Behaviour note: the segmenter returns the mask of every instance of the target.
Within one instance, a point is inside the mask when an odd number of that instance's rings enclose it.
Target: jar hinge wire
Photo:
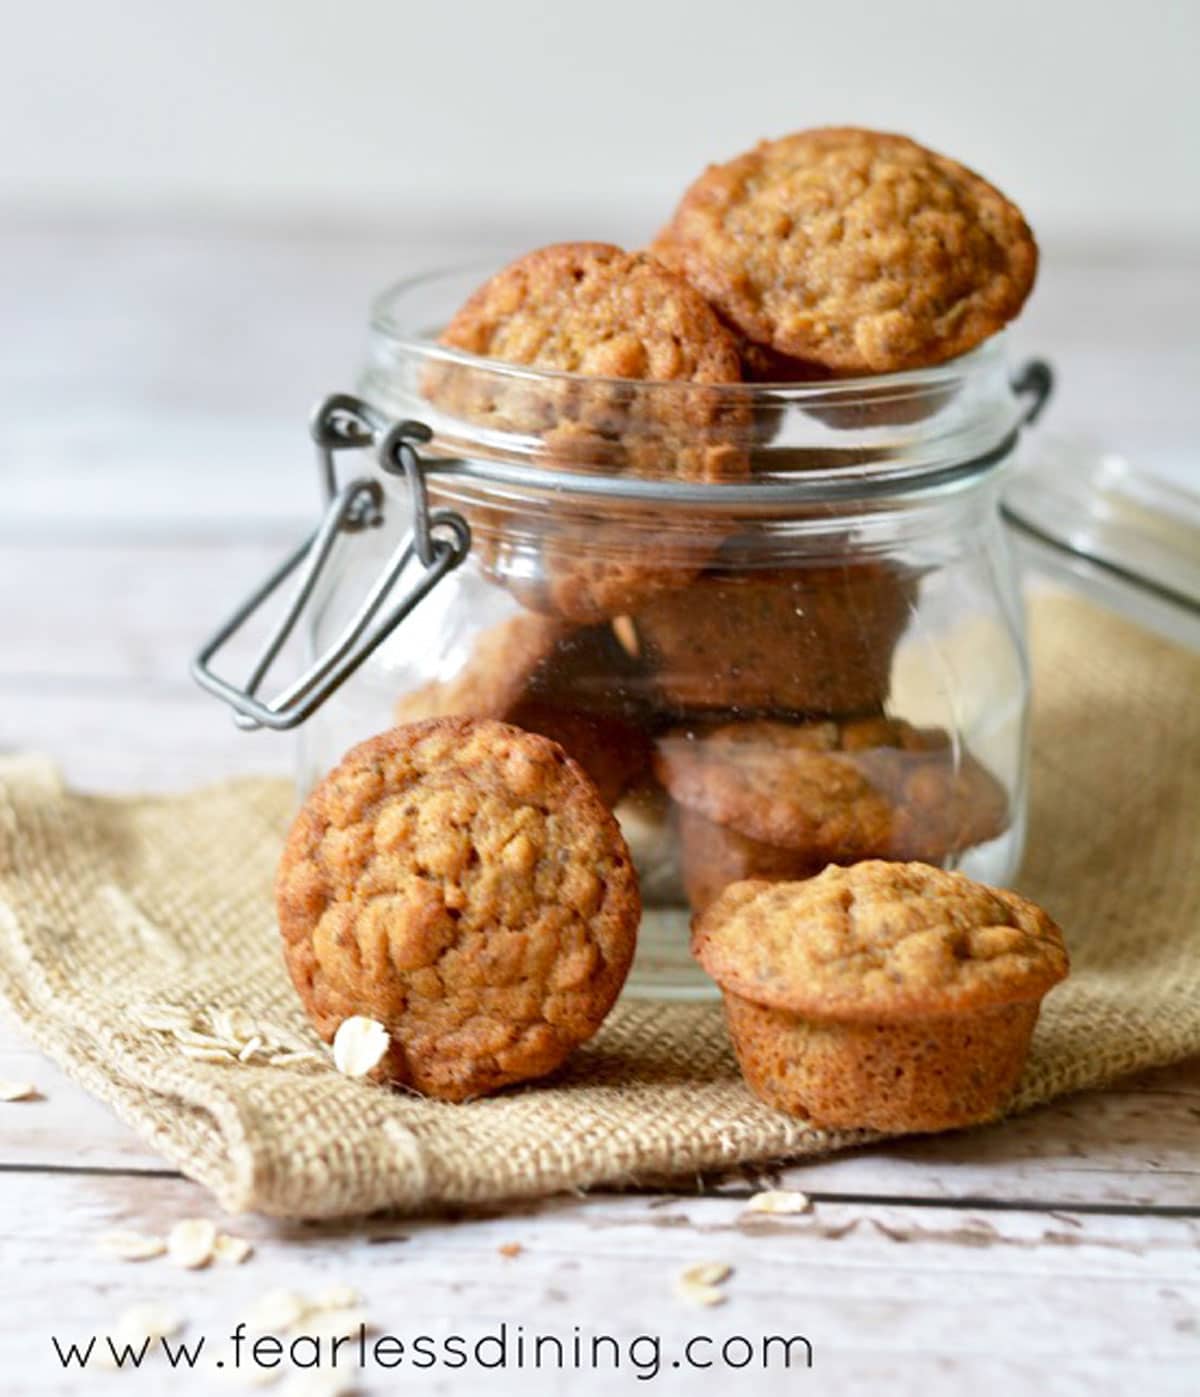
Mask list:
[[[431,440],[429,428],[415,420],[390,424],[352,394],[334,394],[317,408],[310,425],[327,506],[317,530],[273,571],[216,631],[191,662],[191,674],[199,685],[231,706],[240,728],[286,730],[302,724],[358,668],[447,574],[464,562],[472,539],[467,522],[456,511],[430,508],[423,467],[416,445]],[[271,699],[262,700],[256,695],[313,597],[322,571],[340,536],[379,526],[383,522],[384,490],[378,479],[359,477],[339,487],[335,454],[345,450],[374,448],[382,471],[407,478],[412,506],[412,527],[388,559],[360,605],[332,645],[297,678]],[[295,572],[300,574],[291,599],[261,649],[246,683],[240,686],[219,676],[212,667],[215,657]],[[412,560],[420,562],[423,572],[391,608],[384,606]]]

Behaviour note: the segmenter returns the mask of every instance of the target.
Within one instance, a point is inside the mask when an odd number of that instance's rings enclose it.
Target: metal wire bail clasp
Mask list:
[[[359,399],[346,393],[328,397],[313,415],[311,426],[327,508],[317,530],[276,568],[216,631],[191,662],[195,682],[231,706],[240,727],[285,730],[300,725],[358,668],[444,576],[463,563],[472,541],[467,523],[456,511],[430,508],[423,467],[415,444],[430,441],[431,433],[423,423],[407,421],[390,424]],[[312,598],[320,575],[339,537],[381,525],[386,498],[380,481],[371,477],[359,477],[338,487],[335,456],[341,450],[374,448],[382,471],[406,477],[412,500],[412,528],[392,552],[362,603],[331,646],[297,678],[269,700],[255,696]],[[241,687],[217,675],[211,667],[213,659],[293,573],[300,572],[291,600],[262,647],[245,684]],[[423,571],[389,609],[383,609],[407,567],[416,558]]]

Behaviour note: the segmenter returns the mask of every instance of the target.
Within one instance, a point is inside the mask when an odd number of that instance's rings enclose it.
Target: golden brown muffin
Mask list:
[[[744,882],[730,886],[694,923],[693,951],[724,992],[729,1030],[748,1085],[768,1103],[832,1129],[864,1128],[895,1132],[949,1129],[991,1119],[1002,1110],[1019,1080],[1043,995],[1068,973],[1068,958],[1059,929],[1045,912],[1017,894],[984,886],[959,874],[914,864],[871,861],[848,868],[831,867],[805,883]]]
[[[690,282],[749,339],[785,356],[820,364],[843,373],[880,373],[927,366],[963,353],[993,334],[1017,314],[1033,286],[1037,264],[1037,245],[1019,210],[977,173],[902,136],[855,128],[824,128],[766,141],[726,164],[710,166],[687,191],[654,250],[682,269]]]
[[[550,469],[632,475],[652,479],[715,482],[744,478],[748,470],[749,406],[727,386],[741,382],[741,366],[733,338],[698,292],[652,257],[600,243],[566,243],[538,249],[505,268],[476,291],[443,331],[442,343],[488,360],[552,371],[559,376],[497,373],[495,363],[445,362],[430,372],[425,392],[443,413],[534,438],[533,461]],[[681,518],[663,529],[658,510],[567,501],[559,503],[554,520],[523,518],[517,528],[496,514],[476,521],[481,554],[488,571],[533,608],[583,623],[614,616],[652,593],[687,583],[720,540],[710,521],[691,530]]]
[[[915,728],[902,720],[876,717],[796,723],[757,720],[714,727],[673,729],[658,739],[654,761],[656,774],[677,803],[753,842],[801,853],[809,866],[879,858],[918,859],[933,863],[999,834],[1007,822],[1007,798],[999,782],[966,752],[957,752],[944,731]],[[762,849],[757,856],[769,862],[772,852]]]
[[[359,1014],[383,1024],[392,1039],[379,1076],[446,1100],[459,1101],[550,1072],[599,1026],[622,988],[632,957],[641,908],[636,881],[619,828],[582,770],[556,743],[498,722],[447,718],[392,729],[354,748],[312,792],[292,827],[279,867],[276,895],[288,971],[319,1034],[330,1042],[343,1020]]]
[[[560,744],[588,773],[606,804],[612,807],[632,784],[649,772],[650,740],[641,722],[633,687],[636,677],[629,659],[607,626],[582,627],[540,615],[518,613],[479,635],[464,665],[451,680],[431,682],[401,696],[393,711],[397,724],[450,715],[494,719],[543,735]]]
[[[914,606],[917,576],[872,559],[852,563],[705,572],[688,587],[650,599],[632,618],[641,653],[666,707],[678,713],[718,711],[812,714],[868,712],[880,708],[888,697],[892,654]]]

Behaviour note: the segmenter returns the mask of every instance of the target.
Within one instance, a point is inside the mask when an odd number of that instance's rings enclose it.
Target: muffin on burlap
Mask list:
[[[393,709],[397,724],[450,715],[496,719],[555,740],[583,767],[610,808],[649,770],[650,740],[641,715],[634,666],[608,626],[580,626],[539,614],[517,613],[480,634],[461,669],[449,680],[430,682],[399,697]]]
[[[936,729],[918,729],[898,718],[872,717],[795,723],[761,720],[669,729],[657,739],[653,767],[679,808],[678,825],[683,879],[693,910],[702,910],[727,882],[742,878],[801,879],[830,863],[850,864],[862,859],[919,859],[933,864],[1000,834],[1007,824],[1007,799],[1001,784],[968,753],[957,753],[947,733]]]
[[[652,598],[631,617],[640,656],[666,709],[682,714],[709,710],[779,714],[865,713],[881,708],[888,697],[892,656],[916,600],[917,576],[871,558],[842,562],[818,562],[805,566],[738,569],[735,564],[706,572],[687,587]]]
[[[769,1104],[828,1128],[898,1132],[943,1130],[988,1120],[1001,1112],[1020,1079],[1043,995],[1068,973],[1068,958],[1059,929],[1046,913],[1024,898],[927,865],[871,861],[848,868],[831,867],[806,882],[772,884],[750,880],[730,886],[694,924],[692,950],[723,991],[728,1027],[743,1074],[752,1090]]]
[[[631,475],[647,479],[717,482],[743,478],[748,470],[749,414],[747,403],[727,390],[742,379],[735,341],[700,294],[654,258],[600,243],[567,243],[537,249],[500,271],[473,294],[442,332],[441,343],[481,359],[444,361],[430,369],[425,394],[448,419],[439,423],[439,438],[453,446],[453,418],[528,437],[534,464],[549,469]],[[588,623],[619,614],[651,594],[687,583],[720,541],[709,519],[692,525],[684,514],[664,529],[659,510],[562,500],[552,516],[511,518],[494,511],[473,520],[484,566],[530,608]],[[484,360],[554,372],[536,375],[497,372],[497,364]]]
[[[310,795],[292,827],[279,867],[276,891],[286,964],[311,1020],[327,1042],[352,1015],[382,1023],[391,1040],[376,1076],[455,1102],[549,1073],[599,1027],[622,987],[632,958],[641,908],[637,884],[620,830],[583,771],[555,742],[497,722],[447,718],[392,729],[354,748]]]
[[[767,349],[760,372],[784,377],[778,356],[814,363],[843,374],[874,374],[930,366],[968,351],[1016,316],[1033,286],[1037,265],[1037,246],[1020,210],[975,172],[900,135],[855,128],[824,128],[766,141],[725,164],[710,166],[689,188],[652,250],[678,269],[746,339]]]

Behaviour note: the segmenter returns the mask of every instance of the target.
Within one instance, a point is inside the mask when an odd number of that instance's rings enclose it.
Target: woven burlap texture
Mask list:
[[[282,781],[243,780],[176,797],[103,798],[69,793],[42,758],[15,758],[0,764],[0,989],[37,1044],[227,1208],[307,1218],[502,1200],[824,1153],[867,1137],[819,1132],[754,1100],[740,1080],[717,1005],[622,1001],[598,1037],[548,1082],[458,1107],[432,1102],[342,1077],[309,1030],[281,965],[270,887],[293,793]],[[1073,959],[1073,976],[1047,999],[1015,1111],[1200,1051],[1200,658],[1075,599],[1042,600],[1033,616],[1035,701],[1031,825],[1020,888],[1051,909],[1065,928]],[[176,1036],[141,1022],[165,1003],[204,1014],[235,1008],[322,1054],[319,1061],[213,1063],[185,1057]]]

